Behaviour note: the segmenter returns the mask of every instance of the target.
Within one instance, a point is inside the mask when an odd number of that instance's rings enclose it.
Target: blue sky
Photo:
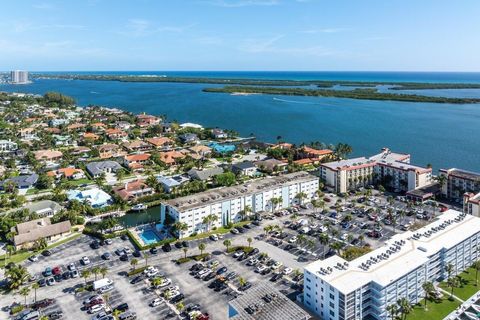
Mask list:
[[[2,18],[0,22],[0,70],[20,69],[35,70],[268,70],[436,71],[480,71],[480,0],[451,1],[443,0],[238,0],[126,0],[30,1],[2,0]]]

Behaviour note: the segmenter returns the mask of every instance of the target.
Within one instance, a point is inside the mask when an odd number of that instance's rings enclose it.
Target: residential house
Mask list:
[[[121,147],[116,144],[104,144],[96,146],[96,147],[99,153],[99,157],[102,159],[116,158],[125,156],[127,154]]]
[[[152,137],[154,138],[149,138],[145,139],[145,141],[153,146],[153,147],[158,148],[164,148],[170,146],[174,144],[174,141],[171,139],[167,137]]]
[[[75,168],[69,167],[66,168],[62,168],[52,171],[47,172],[47,175],[53,177],[57,181],[62,179],[63,178],[70,180],[78,180],[86,177],[83,171],[83,170]]]
[[[123,168],[118,162],[114,161],[107,160],[107,161],[92,162],[88,163],[86,167],[87,171],[93,178],[97,178],[103,175],[103,174],[114,173]]]
[[[96,141],[100,139],[100,136],[94,133],[90,132],[87,132],[83,134],[83,139],[89,141]]]
[[[4,190],[5,185],[11,183],[13,184],[13,186],[19,189],[26,189],[34,187],[37,182],[39,177],[36,173],[33,173],[29,175],[22,175],[9,178],[2,181],[0,181],[0,190]]]
[[[26,209],[33,213],[37,214],[42,217],[48,216],[49,217],[61,211],[63,208],[61,205],[56,202],[49,200],[44,200],[40,201],[34,202],[24,207]]]
[[[175,176],[167,177],[161,176],[157,176],[157,180],[162,186],[165,192],[170,193],[177,187],[186,182],[190,181],[190,179],[184,175],[177,175]]]
[[[142,180],[137,180],[135,181],[127,182],[122,185],[113,188],[113,192],[122,199],[126,201],[130,201],[144,196],[149,195],[154,193],[154,189],[150,187]]]
[[[319,162],[325,159],[331,158],[334,154],[333,150],[328,149],[324,149],[320,150],[316,149],[306,146],[303,146],[305,147],[301,148],[300,153],[302,158],[307,158],[312,160],[315,162]]]
[[[141,152],[149,150],[153,149],[151,148],[153,147],[149,144],[141,140],[133,140],[135,141],[131,141],[123,143],[124,148],[128,150],[130,152]]]
[[[52,127],[57,127],[68,124],[69,122],[69,120],[67,119],[61,118],[57,118],[55,119],[51,119],[48,124]]]
[[[70,135],[60,135],[54,134],[53,137],[55,141],[55,146],[59,147],[60,146],[73,146],[73,147],[77,146],[76,140],[75,142]]]
[[[16,151],[18,148],[18,144],[10,140],[0,140],[0,153]]]
[[[215,176],[224,172],[223,168],[219,167],[212,167],[214,168],[209,168],[201,170],[193,169],[189,170],[187,173],[190,178],[195,180],[206,181],[210,180]]]
[[[70,124],[66,127],[67,131],[84,131],[86,127],[86,124],[80,123],[74,123]]]
[[[98,132],[103,131],[105,130],[106,126],[104,123],[100,122],[96,122],[96,123],[91,124],[91,127],[94,132]],[[97,119],[99,119],[98,116]]]
[[[22,140],[26,140],[26,141],[38,139],[37,134],[36,136],[35,128],[29,127],[25,128],[23,128],[19,130],[19,135]]]
[[[48,128],[44,128],[44,132],[46,132],[50,134],[61,134],[62,130],[58,128],[54,127],[46,127]],[[40,127],[40,124],[39,125]]]
[[[111,140],[124,139],[128,137],[128,133],[122,130],[115,128],[109,128],[105,130],[105,132],[106,136]]]
[[[177,160],[179,159],[183,159],[187,156],[184,153],[174,150],[166,152],[160,152],[159,154],[160,160],[164,163],[169,166],[177,164]]]
[[[90,189],[82,190],[71,190],[67,191],[67,198],[71,201],[75,200],[89,205],[93,208],[100,208],[105,207],[113,203],[112,197],[104,191],[100,189],[95,187]]]
[[[259,161],[254,162],[255,165],[260,171],[270,173],[277,172],[281,172],[285,171],[285,170],[288,165],[288,163],[275,159],[271,158],[273,159],[267,159]]]
[[[226,139],[228,136],[229,135],[222,130],[223,129],[216,128],[214,129],[212,129],[212,134],[215,139]]]
[[[195,155],[197,155],[201,157],[205,157],[209,156],[212,152],[212,148],[209,147],[204,145],[197,145],[189,148],[190,151]]]
[[[13,238],[14,245],[17,250],[31,247],[37,240],[44,239],[48,242],[53,242],[70,233],[71,227],[70,221],[65,221],[53,224],[51,222],[49,217],[42,218],[22,223],[16,225],[12,230],[15,234]]]
[[[197,135],[193,133],[185,133],[187,134],[182,134],[178,136],[178,137],[183,144],[194,144],[200,141]]]
[[[137,115],[137,125],[140,127],[146,127],[160,124],[160,118],[151,115],[143,114],[139,114],[141,115]]]
[[[257,170],[256,166],[250,161],[246,161],[238,163],[232,164],[231,168],[234,173],[238,175],[252,176],[256,174]]]
[[[33,152],[36,160],[39,161],[57,161],[62,159],[63,155],[64,154],[60,151],[50,149],[48,150],[41,150],[35,151]]]
[[[124,156],[123,160],[123,164],[127,167],[131,169],[136,170],[142,169],[144,165],[148,163],[151,156],[150,154],[144,153],[142,154],[136,154],[128,155]]]
[[[83,146],[78,146],[70,150],[70,154],[76,156],[88,157],[91,150],[89,147]]]

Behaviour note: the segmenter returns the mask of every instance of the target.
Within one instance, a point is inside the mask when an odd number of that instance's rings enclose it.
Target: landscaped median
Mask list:
[[[193,260],[197,261],[201,261],[202,260],[210,255],[209,253],[202,253],[204,254],[193,255],[185,257],[180,258],[175,261],[178,264],[182,264]]]
[[[230,226],[220,227],[215,229],[208,232],[202,233],[192,236],[187,237],[180,239],[183,241],[196,240],[206,238],[213,234],[224,234],[230,232],[231,229],[235,227],[243,226],[252,222],[248,220],[247,221],[243,221],[233,224],[229,227]]]

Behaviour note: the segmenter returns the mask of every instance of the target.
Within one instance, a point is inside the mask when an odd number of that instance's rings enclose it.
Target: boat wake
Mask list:
[[[288,100],[284,99],[277,98],[273,98],[273,100],[283,102],[293,103],[300,104],[310,104],[314,105],[315,104],[319,104],[319,103],[303,101]]]
[[[91,94],[99,94],[99,93],[94,91],[90,91]]]

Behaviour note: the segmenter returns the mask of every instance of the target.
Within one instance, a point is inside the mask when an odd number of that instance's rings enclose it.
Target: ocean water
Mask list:
[[[58,91],[74,97],[82,107],[89,104],[117,107],[136,113],[143,112],[160,115],[166,115],[168,119],[183,122],[194,122],[210,127],[230,128],[245,136],[253,134],[260,140],[274,142],[277,136],[294,143],[317,141],[334,144],[342,142],[352,145],[354,151],[352,156],[372,155],[384,147],[390,147],[394,151],[411,153],[413,163],[420,165],[432,164],[435,169],[451,167],[480,171],[480,104],[468,104],[462,105],[361,100],[333,98],[266,95],[234,96],[227,94],[202,92],[203,88],[216,85],[173,83],[126,83],[110,81],[100,81],[40,79],[23,86],[0,85],[0,91],[42,93],[49,91]],[[382,72],[376,73],[338,72],[166,72],[117,72],[108,74],[164,74],[168,76],[185,76],[234,78],[350,80],[378,81],[459,82],[480,83],[480,73],[400,73]],[[419,94],[440,95],[447,93],[451,97],[480,97],[480,89],[462,90],[438,90],[414,91]]]

